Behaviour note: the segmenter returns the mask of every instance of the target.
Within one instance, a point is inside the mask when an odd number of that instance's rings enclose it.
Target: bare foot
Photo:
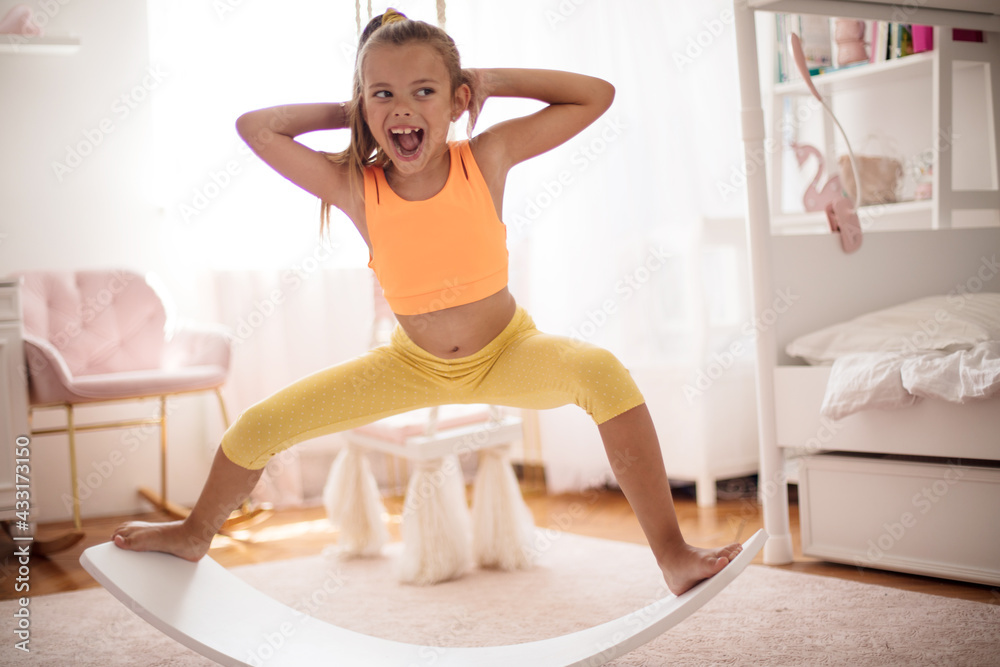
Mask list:
[[[135,521],[120,525],[113,534],[113,541],[119,548],[135,551],[155,551],[168,553],[189,561],[199,561],[208,551],[211,541],[191,533],[184,521],[178,521],[163,523],[152,523]]]
[[[701,581],[717,574],[742,551],[742,545],[736,543],[720,548],[709,549],[697,548],[684,543],[661,559],[660,566],[669,590],[679,596]]]

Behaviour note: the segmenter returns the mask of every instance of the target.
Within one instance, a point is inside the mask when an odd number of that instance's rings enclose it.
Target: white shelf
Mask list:
[[[80,38],[75,36],[52,37],[46,36],[27,36],[12,34],[1,34],[0,39],[0,54],[31,55],[71,55],[77,53],[80,47]]]
[[[932,50],[896,59],[875,63],[854,65],[812,77],[813,83],[824,97],[829,94],[861,87],[878,86],[881,82],[897,81],[904,77],[930,77],[934,56]],[[802,79],[775,84],[773,91],[775,95],[811,95]]]
[[[867,206],[863,206],[859,211],[859,218],[865,231],[891,231],[931,229],[932,200],[914,200]],[[772,218],[772,233],[785,235],[794,234],[830,234],[825,212],[800,212],[775,214]]]

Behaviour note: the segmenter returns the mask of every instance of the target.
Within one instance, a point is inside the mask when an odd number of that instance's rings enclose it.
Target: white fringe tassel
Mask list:
[[[404,544],[403,553],[399,566],[399,580],[405,583],[428,585],[459,577],[469,569],[471,563],[470,520],[461,468],[455,455],[434,461],[418,463],[409,480],[404,506],[401,530]]]
[[[533,565],[534,555],[532,544],[534,532],[534,523],[530,510],[524,502],[518,482],[509,461],[508,447],[494,447],[480,452],[473,499],[473,540],[476,562],[480,567],[507,570],[525,569]]]
[[[390,537],[384,522],[386,511],[368,461],[362,451],[353,445],[346,445],[338,455],[331,468],[323,495],[329,521],[340,529],[337,552],[342,557],[370,556],[379,554]]]

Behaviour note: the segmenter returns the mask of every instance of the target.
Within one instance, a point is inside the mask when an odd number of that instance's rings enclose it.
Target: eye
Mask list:
[[[435,91],[431,88],[421,88],[415,93],[419,96],[427,96],[433,94]]]
[[[380,90],[373,93],[373,97],[381,99],[389,99],[392,95],[390,91],[384,90]]]

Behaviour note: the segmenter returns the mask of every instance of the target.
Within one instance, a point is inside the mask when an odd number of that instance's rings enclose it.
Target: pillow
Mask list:
[[[812,364],[828,364],[847,354],[867,352],[911,352],[935,350],[953,351],[968,348],[989,340],[1000,340],[1000,293],[979,293],[927,297],[864,315],[797,338],[785,348],[790,356],[800,357]]]

